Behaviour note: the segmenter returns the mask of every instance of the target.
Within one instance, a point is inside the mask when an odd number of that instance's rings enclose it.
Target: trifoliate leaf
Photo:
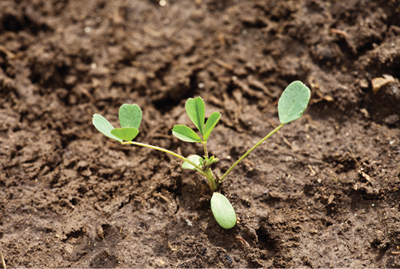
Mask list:
[[[281,96],[278,103],[278,112],[280,121],[283,125],[299,118],[303,115],[303,113],[307,106],[310,99],[310,91],[308,87],[299,81],[294,81],[286,87]]]
[[[172,130],[173,135],[177,137],[179,139],[186,142],[202,142],[202,139],[190,128],[184,125],[175,125]]]
[[[211,209],[215,219],[220,226],[225,229],[230,229],[234,227],[236,223],[236,219],[237,220],[235,211],[228,199],[223,195],[219,193],[215,192],[214,192],[212,197],[211,200]]]
[[[114,128],[109,121],[102,116],[98,114],[94,114],[93,117],[92,121],[96,129],[103,134],[108,137],[117,141],[122,142],[122,139],[119,138],[110,133]]]
[[[205,105],[203,100],[200,96],[195,98],[189,98],[187,101],[185,106],[186,112],[189,117],[194,124],[198,129],[201,135],[204,136],[204,132],[205,112]]]
[[[214,128],[218,122],[221,116],[222,115],[218,112],[213,112],[208,119],[205,125],[203,138],[205,142],[206,141],[208,140],[209,136]]]
[[[200,156],[196,155],[190,155],[190,156],[186,158],[188,159],[192,162],[199,166],[201,166],[201,160],[202,158]],[[183,170],[184,169],[187,169],[196,170],[196,167],[189,163],[185,161],[182,165]]]
[[[128,104],[124,104],[120,107],[119,112],[119,116],[120,124],[122,128],[127,127],[133,127],[137,129],[139,129],[141,123],[142,117],[142,112],[139,106],[135,104],[132,105]]]
[[[119,138],[126,141],[131,141],[137,136],[139,132],[138,129],[137,129],[133,127],[126,127],[122,128],[117,128],[112,130],[110,134],[114,135]]]

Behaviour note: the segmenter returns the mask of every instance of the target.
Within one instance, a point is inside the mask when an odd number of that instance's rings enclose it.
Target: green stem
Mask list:
[[[222,182],[227,175],[233,170],[233,168],[245,158],[257,147],[267,139],[273,134],[279,130],[283,125],[284,124],[281,124],[272,131],[266,136],[257,143],[251,148],[242,156],[228,169],[220,179],[220,182]]]
[[[218,190],[218,185],[214,178],[213,174],[212,173],[211,168],[208,168],[204,170],[204,171],[206,175],[206,177],[209,183],[209,186],[212,192],[214,192]]]
[[[130,144],[145,147],[160,151],[164,152],[168,154],[172,155],[185,161],[197,168],[198,171],[202,174],[208,178],[208,176],[206,172],[204,172],[202,168],[194,163],[188,159],[178,154],[160,147],[150,145],[142,143],[131,141],[127,141],[129,142],[122,142],[121,144],[125,145]]]
[[[206,160],[207,162],[208,160],[208,156],[209,158],[208,153],[206,146],[206,142],[202,142],[204,147],[204,152]]]

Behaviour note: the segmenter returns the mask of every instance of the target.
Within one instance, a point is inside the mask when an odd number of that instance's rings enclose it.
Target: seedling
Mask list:
[[[93,119],[93,123],[97,130],[106,136],[119,142],[124,145],[129,144],[145,147],[161,151],[167,153],[183,160],[182,168],[187,169],[196,170],[206,178],[209,184],[210,189],[213,194],[211,200],[211,210],[218,224],[225,229],[229,229],[235,226],[236,222],[236,214],[233,207],[226,197],[218,192],[220,185],[232,170],[257,147],[286,124],[301,117],[308,104],[310,97],[310,90],[301,81],[294,81],[285,89],[280,98],[278,104],[278,111],[279,119],[281,124],[272,131],[257,143],[244,154],[220,177],[214,175],[211,169],[213,163],[219,162],[217,158],[213,156],[209,156],[206,145],[212,131],[220,119],[221,115],[219,112],[213,112],[206,122],[205,119],[205,105],[203,100],[199,97],[188,99],[185,106],[186,112],[190,119],[199,131],[200,137],[195,131],[189,127],[184,125],[175,125],[172,130],[172,134],[182,141],[194,143],[202,143],[204,150],[204,156],[192,155],[185,157],[166,149],[133,141],[138,134],[142,118],[142,110],[135,104],[131,105],[127,104],[122,105],[119,110],[119,119],[121,128],[115,128],[102,116],[98,114],[94,114]]]

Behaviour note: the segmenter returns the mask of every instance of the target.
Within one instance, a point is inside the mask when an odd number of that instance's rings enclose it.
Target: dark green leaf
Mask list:
[[[137,136],[139,132],[138,129],[137,129],[133,127],[125,127],[123,128],[117,128],[112,130],[111,133],[112,134],[121,139],[127,141],[131,141]]]
[[[290,84],[287,87],[283,92],[279,100],[278,105],[278,112],[280,121],[283,125],[299,118],[303,115],[303,113],[307,106],[310,99],[310,91],[308,87],[299,81],[295,81]]]
[[[96,129],[103,134],[108,137],[117,141],[122,142],[122,140],[112,134],[111,133],[111,132],[114,128],[109,121],[102,116],[98,114],[94,114],[93,117],[92,121]]]
[[[190,156],[186,158],[188,159],[192,162],[199,166],[201,165],[201,161],[199,160],[203,159],[199,156],[197,155],[190,155]],[[183,170],[184,169],[187,169],[196,170],[196,167],[189,163],[185,161],[182,165]]]
[[[198,129],[201,135],[204,136],[204,132],[205,112],[205,106],[204,102],[201,97],[196,97],[195,99],[191,98],[188,99],[185,106],[187,114],[191,120]]]
[[[203,137],[204,141],[207,141],[209,137],[209,136],[214,128],[218,122],[221,116],[222,115],[218,112],[215,112],[211,114],[207,121],[205,126],[204,133]]]
[[[184,125],[175,125],[172,130],[173,135],[177,137],[179,139],[186,142],[202,142],[202,139],[190,128]]]
[[[141,123],[142,117],[142,112],[139,106],[135,104],[132,105],[128,104],[124,104],[120,107],[119,112],[119,116],[120,124],[122,128],[127,127],[133,127],[137,129],[139,129]]]
[[[230,229],[234,227],[236,223],[237,220],[235,211],[228,199],[223,195],[219,193],[215,192],[214,192],[212,197],[211,200],[211,209],[215,219],[220,226],[225,229]]]

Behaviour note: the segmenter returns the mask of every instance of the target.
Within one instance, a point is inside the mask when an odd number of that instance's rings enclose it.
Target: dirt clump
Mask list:
[[[400,119],[400,7],[399,0],[371,1],[354,0],[348,1],[267,1],[207,0],[185,1],[23,0],[19,1],[3,0],[0,4],[0,250],[8,267],[350,267],[400,267]],[[91,123],[93,113],[100,113],[116,125],[119,106],[124,103],[136,103],[143,109],[143,121],[137,141],[164,147],[187,156],[191,153],[201,154],[201,147],[179,141],[170,134],[174,124],[191,124],[184,114],[184,102],[188,97],[203,96],[208,111],[219,111],[223,116],[209,140],[209,152],[220,159],[214,169],[223,172],[240,156],[278,124],[276,104],[283,89],[294,80],[301,80],[312,89],[311,104],[302,118],[286,126],[247,158],[224,183],[222,192],[233,204],[238,216],[237,227],[225,231],[214,221],[209,206],[210,192],[203,178],[180,168],[180,161],[147,149],[119,145],[98,133]]]

